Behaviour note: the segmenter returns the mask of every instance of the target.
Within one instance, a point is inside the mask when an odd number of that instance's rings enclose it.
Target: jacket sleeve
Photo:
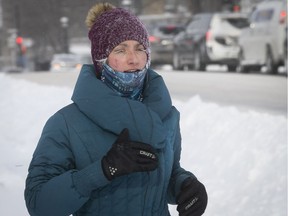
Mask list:
[[[25,199],[27,208],[31,216],[62,216],[69,215],[77,211],[82,205],[88,201],[91,191],[107,184],[108,182],[103,173],[101,166],[101,161],[96,161],[82,170],[76,170],[73,155],[69,143],[69,134],[64,117],[58,112],[47,121],[29,167],[25,190]]]
[[[176,204],[176,198],[180,191],[181,185],[184,180],[190,176],[195,177],[191,172],[187,171],[180,166],[181,150],[181,137],[179,123],[178,121],[174,145],[173,147],[174,151],[174,159],[171,177],[169,182],[168,191],[168,203],[172,204]]]

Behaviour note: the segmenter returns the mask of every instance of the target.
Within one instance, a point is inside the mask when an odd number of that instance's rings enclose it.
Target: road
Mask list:
[[[208,72],[175,71],[159,69],[158,71],[163,77],[173,98],[184,101],[196,95],[199,95],[203,101],[216,103],[225,106],[236,106],[242,110],[253,110],[263,112],[267,112],[271,114],[282,115],[287,116],[287,77],[283,75],[246,74],[208,71]],[[73,88],[78,77],[78,73],[70,73],[32,72],[27,72],[23,73],[11,73],[10,76],[17,79],[23,79],[45,85],[63,86]]]
[[[167,83],[169,89],[170,89],[172,96],[185,100],[195,95],[199,95],[204,101],[213,102],[221,105],[236,106],[243,110],[252,109],[263,112],[269,112],[269,113],[285,115],[287,114],[287,76],[275,76],[259,74],[251,74],[229,73],[225,72],[221,73],[209,72],[192,72],[194,73],[186,72],[171,72],[162,74]]]

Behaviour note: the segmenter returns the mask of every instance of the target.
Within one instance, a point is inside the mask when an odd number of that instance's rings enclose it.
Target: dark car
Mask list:
[[[288,75],[288,45],[287,41],[288,37],[287,39],[288,35],[288,26],[286,25],[285,29],[285,33],[284,48],[284,59],[285,57],[284,64],[285,70]]]
[[[184,30],[184,25],[174,24],[163,24],[153,28],[150,33],[149,39],[151,47],[151,63],[154,64],[172,64],[173,54],[173,38],[180,32]]]
[[[174,69],[182,69],[186,66],[192,66],[193,69],[201,71],[205,71],[207,64],[216,64],[227,65],[229,71],[236,71],[238,63],[238,58],[240,49],[238,43],[238,38],[241,32],[242,28],[246,27],[248,24],[247,16],[240,13],[217,13],[213,14],[207,13],[203,13],[194,15],[183,32],[179,33],[174,39],[173,65]]]

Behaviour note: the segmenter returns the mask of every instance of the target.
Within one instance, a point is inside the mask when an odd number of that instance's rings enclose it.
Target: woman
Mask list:
[[[30,215],[49,216],[79,215],[83,216],[112,215],[146,215],[169,216],[168,203],[178,204],[177,209],[180,215],[191,215],[195,216],[203,214],[207,204],[207,196],[205,188],[194,175],[180,167],[181,139],[179,125],[179,113],[172,105],[169,93],[161,76],[149,68],[150,58],[148,35],[147,31],[138,18],[127,11],[106,3],[96,5],[90,9],[86,21],[89,28],[89,35],[93,65],[84,65],[77,81],[72,98],[73,103],[60,110],[47,121],[30,165],[26,182],[25,197],[27,207]]]

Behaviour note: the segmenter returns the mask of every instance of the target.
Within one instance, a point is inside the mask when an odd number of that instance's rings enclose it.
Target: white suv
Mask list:
[[[206,70],[206,66],[210,64],[216,64],[227,65],[229,71],[235,71],[238,64],[239,46],[237,42],[242,29],[247,26],[247,15],[239,13],[201,13],[193,16],[191,20],[183,31],[174,37],[173,64],[174,69],[178,70],[190,66],[195,70],[202,71]]]
[[[286,0],[278,1],[264,1],[258,4],[255,8],[251,14],[250,21],[250,27],[243,29],[241,34],[239,38],[239,43],[241,50],[239,57],[239,65],[238,69],[243,72],[248,72],[251,70],[260,70],[262,66],[266,66],[266,72],[272,74],[278,72],[278,66],[283,65],[285,61],[285,29],[287,25],[286,16],[287,12],[286,5]]]

